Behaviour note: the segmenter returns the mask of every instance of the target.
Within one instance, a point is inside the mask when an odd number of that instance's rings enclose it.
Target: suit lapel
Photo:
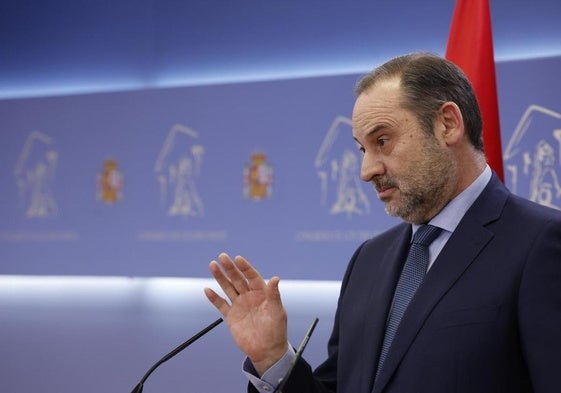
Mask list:
[[[363,359],[362,363],[364,368],[362,375],[369,379],[362,383],[367,386],[367,391],[371,391],[374,381],[374,375],[378,361],[384,335],[388,315],[393,298],[394,290],[402,268],[409,246],[411,238],[411,224],[402,224],[393,238],[392,244],[388,244],[384,256],[368,254],[364,257],[372,261],[376,260],[380,261],[373,268],[371,277],[375,277],[377,285],[369,285],[368,304],[371,312],[365,316],[362,342],[366,344],[361,352]],[[373,278],[364,278],[371,281]]]
[[[494,176],[487,187],[465,215],[441,252],[410,304],[403,317],[387,357],[373,389],[372,393],[382,392],[418,333],[426,319],[439,301],[461,276],[481,251],[493,237],[493,233],[484,226],[499,217],[508,194],[498,179]]]

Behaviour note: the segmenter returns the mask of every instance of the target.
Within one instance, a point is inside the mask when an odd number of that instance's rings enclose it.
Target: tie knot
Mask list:
[[[425,246],[430,245],[438,236],[442,230],[441,228],[430,225],[421,225],[414,234],[413,239],[413,243],[419,244]]]

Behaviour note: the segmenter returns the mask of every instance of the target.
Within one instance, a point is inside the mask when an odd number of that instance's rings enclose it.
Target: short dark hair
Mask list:
[[[425,132],[433,135],[433,123],[437,112],[443,103],[450,101],[457,104],[462,114],[464,124],[469,140],[477,150],[483,151],[482,128],[482,118],[478,103],[472,86],[466,76],[459,67],[451,62],[436,55],[428,53],[413,53],[394,58],[375,69],[361,79],[356,86],[355,91],[358,96],[363,93],[380,80],[399,76],[404,96],[403,106],[415,114]]]

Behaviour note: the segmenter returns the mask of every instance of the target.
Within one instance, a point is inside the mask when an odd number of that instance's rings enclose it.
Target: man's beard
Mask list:
[[[452,197],[455,186],[454,178],[457,178],[458,169],[457,164],[449,151],[439,145],[436,139],[431,140],[429,136],[423,144],[420,157],[416,160],[410,162],[404,174],[398,177],[387,173],[383,178],[373,179],[373,183],[378,193],[382,188],[395,187],[399,192],[399,199],[384,202],[386,213],[391,216],[399,217],[408,222],[417,223],[427,222],[435,215],[449,202]]]

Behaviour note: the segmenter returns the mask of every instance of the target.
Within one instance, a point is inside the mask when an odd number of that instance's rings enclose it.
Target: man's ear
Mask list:
[[[449,146],[454,145],[463,137],[465,132],[464,128],[463,117],[458,105],[453,102],[445,102],[439,109],[437,120],[439,124],[440,135],[444,142]]]

